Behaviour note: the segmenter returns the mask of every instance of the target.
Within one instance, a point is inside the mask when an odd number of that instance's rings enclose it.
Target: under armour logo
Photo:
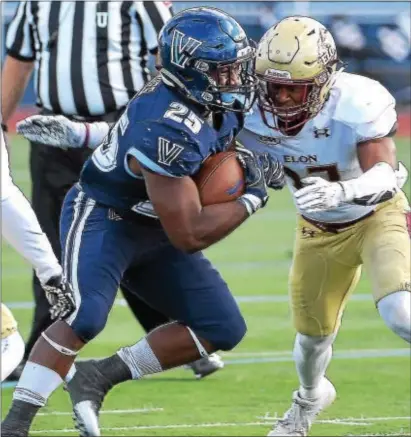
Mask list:
[[[281,143],[281,139],[279,138],[267,136],[260,135],[258,138],[260,142],[266,144],[274,146],[279,144]]]
[[[324,128],[322,129],[315,129],[314,132],[314,137],[316,138],[320,138],[322,136],[329,137],[331,135],[330,130],[329,128]]]
[[[180,67],[184,68],[189,58],[189,56],[193,54],[202,43],[202,42],[190,37],[187,38],[185,34],[177,30],[175,30],[173,34],[171,56],[171,63]]]
[[[101,28],[106,28],[108,23],[108,12],[97,12],[97,17],[96,22],[98,27]]]
[[[304,226],[302,229],[302,237],[305,238],[311,238],[315,237],[316,231]]]
[[[400,289],[400,290],[407,291],[411,291],[411,282],[409,281],[405,281],[407,282],[402,283]]]

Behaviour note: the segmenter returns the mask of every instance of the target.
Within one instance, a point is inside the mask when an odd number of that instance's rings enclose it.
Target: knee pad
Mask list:
[[[411,293],[408,291],[398,291],[382,298],[377,305],[378,310],[386,325],[394,332],[409,343],[411,343]]]
[[[104,328],[107,320],[107,316],[100,315],[98,311],[94,311],[93,313],[89,313],[86,315],[79,313],[76,317],[74,321],[70,324],[73,330],[78,337],[85,343],[87,343],[96,337]]]
[[[247,328],[244,318],[240,314],[236,317],[234,317],[212,328],[213,331],[210,339],[209,340],[217,350],[221,350],[226,351],[232,350],[236,346],[237,346],[246,334]]]
[[[336,337],[336,334],[332,334],[327,336],[309,336],[301,333],[297,333],[295,340],[294,355],[296,350],[298,346],[300,351],[301,349],[304,354],[317,354],[322,352],[329,348],[333,343]]]

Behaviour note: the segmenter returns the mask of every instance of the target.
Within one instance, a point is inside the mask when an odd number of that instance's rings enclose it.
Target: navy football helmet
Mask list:
[[[255,99],[258,81],[254,75],[254,61],[255,51],[248,39],[243,29],[235,19],[221,10],[207,7],[198,7],[185,10],[176,15],[165,24],[159,35],[159,41],[160,73],[165,84],[178,88],[185,96],[210,109],[220,108],[232,111],[246,112],[250,109]]]

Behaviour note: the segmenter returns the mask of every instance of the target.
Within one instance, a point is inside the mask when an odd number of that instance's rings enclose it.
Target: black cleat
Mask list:
[[[73,407],[73,419],[76,427],[80,433],[80,437],[96,436],[100,436],[99,421],[99,413],[105,396],[112,386],[109,380],[101,373],[93,360],[82,362],[76,362],[76,371],[74,376],[66,386],[66,390],[69,392]]]
[[[4,420],[1,424],[1,436],[8,437],[28,437],[31,424],[36,414],[40,407],[20,400],[15,399],[12,403],[11,407],[7,415]]]
[[[196,379],[201,379],[214,373],[224,367],[224,362],[218,354],[214,353],[206,357],[201,358],[194,362],[187,365],[187,367],[192,369],[195,375]]]

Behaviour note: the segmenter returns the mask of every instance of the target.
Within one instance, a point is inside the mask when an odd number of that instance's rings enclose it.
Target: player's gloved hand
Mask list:
[[[281,163],[277,159],[272,157],[268,153],[264,153],[260,155],[260,161],[262,165],[265,180],[268,187],[277,190],[281,190],[285,185],[285,178],[284,169]]]
[[[345,194],[342,185],[337,182],[330,182],[320,177],[308,177],[301,180],[302,184],[305,186],[294,193],[297,207],[304,212],[308,213],[322,211],[337,207],[339,205],[345,200]]]
[[[399,189],[402,189],[406,182],[408,178],[408,171],[401,161],[399,161],[398,164],[398,170],[395,170],[395,175],[397,180],[397,184]]]
[[[263,172],[265,181],[267,186],[276,190],[282,189],[285,185],[285,178],[284,169],[281,163],[277,159],[266,153],[253,152],[247,149],[241,144],[238,142],[236,142],[235,150],[241,155],[249,155],[254,153],[259,159]]]
[[[261,156],[263,155],[251,151],[241,147],[242,148],[236,148],[237,154],[237,158],[244,169],[245,179],[245,192],[238,200],[243,203],[250,215],[256,212],[259,208],[264,207],[268,200],[267,186],[264,173],[264,163],[267,164],[266,159]]]
[[[85,123],[78,122],[74,122],[61,115],[53,116],[35,115],[27,118],[17,123],[16,128],[17,132],[21,134],[30,141],[61,148],[80,148],[86,146],[87,128]]]
[[[60,276],[49,278],[49,281],[42,286],[45,292],[48,301],[50,305],[50,315],[52,320],[59,319],[63,319],[71,315],[76,308],[73,292],[70,285]]]

